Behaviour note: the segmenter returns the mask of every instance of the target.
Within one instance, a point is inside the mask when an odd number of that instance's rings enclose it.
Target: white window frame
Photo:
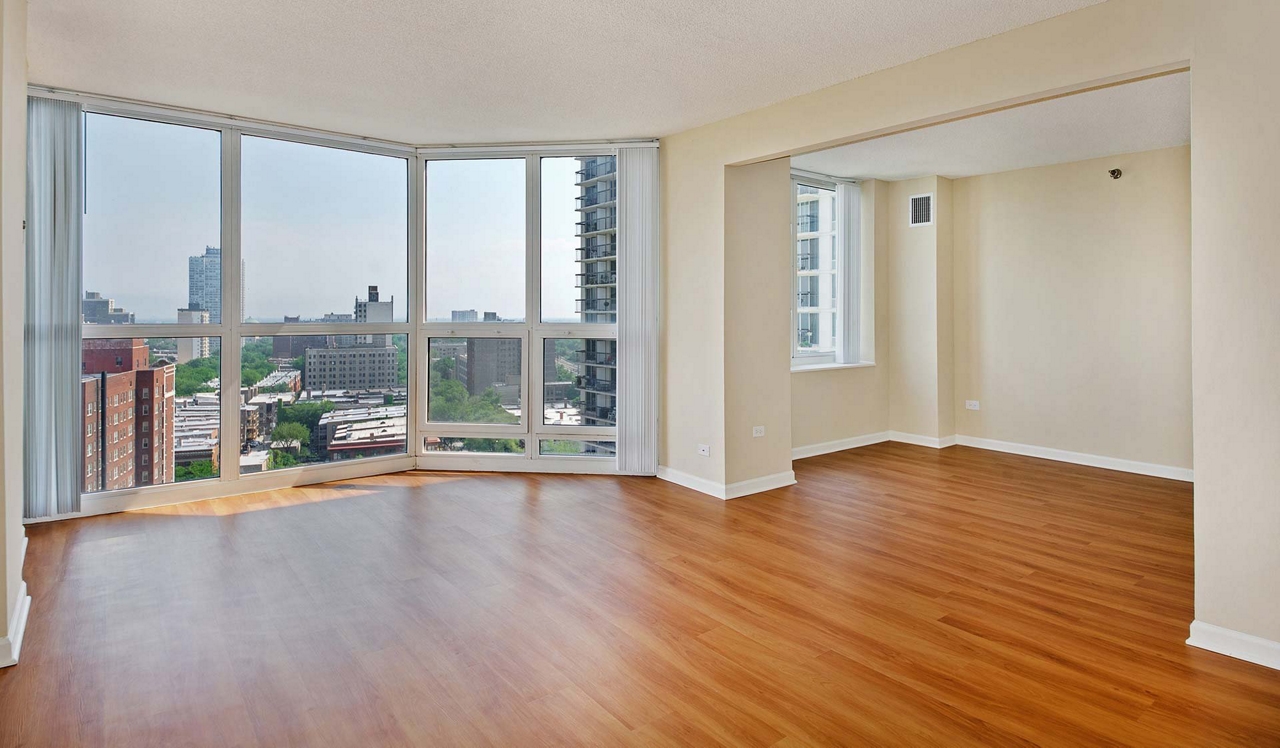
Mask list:
[[[219,323],[92,324],[82,325],[83,339],[200,337],[220,340],[220,377],[223,392],[240,392],[240,339],[245,338],[316,334],[339,335],[404,334],[408,342],[407,403],[407,441],[405,453],[344,461],[309,464],[240,476],[238,439],[219,438],[219,475],[210,479],[125,488],[81,494],[83,515],[175,503],[411,469],[416,466],[412,412],[416,406],[414,334],[416,327],[411,321],[387,323],[248,323],[240,320],[241,239],[240,235],[241,183],[241,136],[253,136],[401,158],[406,161],[408,239],[406,249],[409,309],[417,309],[420,293],[414,282],[419,254],[415,236],[418,223],[415,208],[417,203],[416,154],[412,147],[373,143],[361,139],[321,135],[300,130],[243,123],[236,120],[175,111],[166,108],[129,104],[79,95],[62,96],[82,102],[85,115],[107,115],[220,132],[221,172],[222,315]],[[220,398],[220,435],[238,435],[240,412],[238,396]]]
[[[241,267],[240,224],[240,135],[248,135],[404,158],[408,160],[408,320],[401,323],[244,323],[236,313],[224,314],[219,324],[82,325],[83,338],[205,337],[221,339],[221,379],[227,391],[240,391],[239,346],[230,343],[244,337],[321,334],[391,334],[408,336],[407,454],[313,464],[239,475],[239,440],[220,440],[220,472],[216,478],[82,494],[81,516],[135,509],[423,468],[428,469],[617,474],[617,459],[564,455],[538,456],[540,438],[616,441],[616,428],[571,427],[527,426],[524,456],[424,454],[426,410],[426,338],[438,334],[425,322],[425,169],[427,160],[454,158],[544,157],[617,154],[620,147],[659,147],[655,140],[627,140],[518,146],[434,147],[386,141],[32,85],[27,88],[29,95],[80,102],[86,114],[101,114],[218,131],[221,137],[223,310],[238,310]],[[540,189],[540,168],[526,171],[533,190],[527,190],[527,282],[524,356],[538,349],[539,362],[524,367],[524,410],[542,406],[540,354],[545,338],[617,338],[617,325],[540,323],[540,207],[534,198]],[[221,403],[221,434],[239,434],[239,398],[225,398]],[[492,325],[480,325],[486,334],[494,332]],[[462,329],[459,325],[442,324],[443,329]]]
[[[614,324],[566,322],[542,323],[541,304],[541,159],[548,157],[585,156],[618,156],[617,146],[576,145],[561,147],[457,149],[420,148],[419,155],[424,219],[430,220],[424,209],[429,161],[517,158],[525,159],[525,320],[521,323],[460,323],[427,321],[425,297],[416,317],[420,325],[418,350],[422,352],[417,384],[422,405],[418,410],[418,466],[423,469],[492,470],[616,474],[616,457],[540,454],[539,444],[542,439],[562,439],[616,441],[617,427],[553,426],[544,424],[543,354],[546,339],[564,338],[617,340],[616,316]],[[522,341],[521,424],[457,424],[430,421],[427,409],[429,392],[429,338],[519,337]],[[463,436],[500,439],[524,439],[524,450],[520,453],[451,453],[425,450],[427,436]],[[427,289],[425,223],[421,237],[423,247],[421,285]]]
[[[791,285],[791,305],[790,345],[792,369],[798,371],[859,364],[860,254],[860,191],[856,181],[794,169],[791,176],[791,240],[789,249]],[[801,185],[830,190],[836,193],[833,204],[836,215],[836,228],[833,240],[836,250],[836,266],[833,280],[836,292],[835,323],[836,350],[829,352],[811,352],[800,349],[798,335],[800,315],[812,312],[802,312],[799,304],[800,290],[799,241],[798,190]]]

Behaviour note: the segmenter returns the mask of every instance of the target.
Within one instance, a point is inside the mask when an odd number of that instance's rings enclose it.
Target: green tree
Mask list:
[[[282,443],[295,446],[300,449],[310,443],[311,432],[305,425],[292,421],[288,421],[278,424],[272,432],[271,437],[273,443]]]
[[[220,357],[213,356],[193,360],[177,365],[175,371],[175,394],[180,397],[188,397],[197,392],[211,392],[215,389],[205,383],[220,377]]]
[[[268,470],[282,468],[292,467],[298,464],[297,458],[293,455],[285,451],[279,450],[271,450],[267,468]]]
[[[322,401],[301,402],[293,405],[284,406],[281,410],[277,420],[279,425],[289,422],[301,424],[307,429],[308,434],[316,434],[321,417],[335,408],[334,402],[324,400]]]
[[[175,481],[180,482],[215,477],[211,461],[195,461],[187,465],[179,465],[175,467]]]

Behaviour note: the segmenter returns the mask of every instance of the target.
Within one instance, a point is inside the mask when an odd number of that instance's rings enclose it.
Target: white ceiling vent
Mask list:
[[[933,193],[914,195],[909,198],[909,212],[910,226],[920,226],[931,225],[933,222],[933,214],[932,205]]]

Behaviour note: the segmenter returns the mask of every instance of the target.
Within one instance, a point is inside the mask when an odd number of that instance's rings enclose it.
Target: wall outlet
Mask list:
[[[754,426],[752,432],[753,437],[763,437],[765,434],[765,427],[761,425],[762,426]]]
[[[965,405],[966,409],[976,411],[980,410],[980,405],[979,401],[975,400],[966,400]]]
[[[705,444],[697,444],[697,453],[702,456],[710,456],[710,449],[709,445]]]

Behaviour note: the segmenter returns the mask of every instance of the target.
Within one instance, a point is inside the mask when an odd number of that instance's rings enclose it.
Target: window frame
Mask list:
[[[83,338],[209,338],[221,341],[220,377],[228,391],[240,388],[240,349],[229,342],[245,337],[320,334],[406,334],[408,342],[407,403],[408,453],[355,460],[310,464],[264,472],[239,473],[239,439],[219,440],[220,474],[211,479],[126,488],[82,494],[82,515],[119,511],[423,468],[432,469],[617,474],[617,460],[586,456],[544,456],[537,454],[541,439],[616,440],[616,428],[540,426],[541,418],[530,419],[524,456],[425,453],[425,339],[432,330],[426,325],[425,230],[425,162],[443,158],[489,159],[507,157],[619,156],[620,147],[659,147],[654,139],[505,146],[420,146],[87,94],[29,85],[29,95],[78,102],[84,112],[217,131],[221,146],[222,308],[239,309],[240,264],[240,136],[247,135],[403,158],[408,161],[408,248],[407,321],[394,323],[247,323],[237,314],[224,314],[221,323],[181,323],[82,325]],[[533,189],[526,191],[528,241],[526,245],[526,334],[525,351],[539,350],[539,363],[524,367],[525,406],[541,407],[543,395],[540,359],[544,339],[568,337],[617,339],[617,324],[541,323],[541,304],[540,207],[534,196],[540,194],[541,169],[525,169]],[[226,398],[220,405],[220,432],[238,434],[240,413],[238,398]]]
[[[790,227],[791,239],[789,248],[791,289],[789,334],[792,371],[800,371],[859,365],[859,343],[861,280],[860,236],[861,232],[860,191],[857,181],[792,168],[790,183]],[[834,192],[832,207],[835,212],[835,228],[832,239],[836,261],[832,275],[836,299],[833,309],[836,345],[834,351],[811,352],[800,349],[798,337],[800,317],[805,314],[822,315],[826,311],[804,311],[800,304],[801,273],[808,270],[801,267],[799,247],[801,239],[799,227],[799,189],[802,185]]]
[[[415,148],[341,136],[326,136],[299,129],[283,128],[156,107],[74,96],[83,106],[83,116],[104,115],[220,132],[221,162],[221,293],[223,310],[240,310],[241,252],[240,236],[241,196],[241,136],[254,136],[405,159],[407,184],[406,217],[408,236],[405,249],[408,277],[406,321],[387,323],[252,323],[243,321],[239,313],[223,313],[219,323],[81,324],[82,339],[157,338],[206,338],[220,340],[220,380],[226,384],[222,391],[240,392],[240,347],[231,343],[245,338],[313,334],[346,335],[401,334],[409,341],[406,387],[406,453],[346,461],[319,463],[241,475],[239,463],[239,398],[220,398],[219,473],[207,479],[106,490],[80,495],[85,513],[96,513],[225,496],[285,486],[413,469],[416,459],[413,411],[417,394],[415,386],[414,311],[422,305],[421,293],[414,282],[420,255],[417,169],[420,161]]]
[[[417,388],[421,394],[418,430],[419,466],[428,469],[507,469],[520,464],[519,470],[616,473],[616,459],[576,455],[540,455],[538,445],[542,439],[607,437],[616,442],[617,427],[549,426],[542,423],[544,408],[543,354],[547,338],[618,339],[617,316],[612,324],[573,322],[548,323],[541,320],[542,263],[541,196],[542,177],[541,162],[544,157],[587,156],[619,156],[617,147],[560,147],[493,149],[419,149],[424,222],[430,220],[424,209],[429,161],[525,158],[525,322],[475,323],[432,322],[427,321],[425,299],[417,317],[420,325],[419,348],[427,357],[429,338],[458,337],[517,337],[522,338],[521,425],[455,424],[430,420],[427,410],[429,365],[420,365]],[[524,453],[446,453],[425,451],[425,439],[429,436],[465,436],[501,439],[523,438],[525,443]],[[427,289],[426,237],[424,224],[421,238],[423,245],[419,279],[414,282]]]

